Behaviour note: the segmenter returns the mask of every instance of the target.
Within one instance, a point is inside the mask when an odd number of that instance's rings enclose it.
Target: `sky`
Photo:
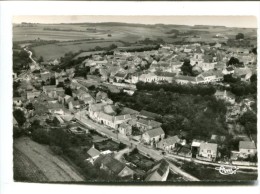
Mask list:
[[[257,21],[256,17],[252,16],[79,16],[75,15],[67,16],[28,16],[22,15],[24,16],[13,16],[13,23],[29,22],[34,23],[80,23],[87,22],[91,23],[108,22],[117,22],[130,23],[153,24],[166,24],[189,25],[211,25],[232,27],[253,28],[257,28]]]

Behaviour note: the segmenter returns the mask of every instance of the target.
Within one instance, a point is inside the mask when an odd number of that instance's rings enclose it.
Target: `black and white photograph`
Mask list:
[[[188,194],[222,194],[259,193],[258,140],[258,70],[260,2],[239,2],[133,1],[10,1],[0,3],[0,182],[0,194],[15,193],[37,194],[56,193],[68,194],[94,193],[133,194],[137,193],[162,194],[175,193]]]
[[[257,181],[257,19],[252,16],[86,16],[31,16],[18,16],[13,17],[13,146],[13,165],[14,181],[23,182],[83,182],[136,183],[165,182],[169,183],[203,181]]]

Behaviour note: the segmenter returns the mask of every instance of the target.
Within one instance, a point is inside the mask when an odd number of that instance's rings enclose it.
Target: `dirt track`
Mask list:
[[[84,181],[84,178],[72,167],[68,164],[65,160],[58,156],[53,154],[49,147],[41,145],[33,141],[27,137],[22,137],[14,141],[14,169],[18,176],[18,181],[21,181],[21,179],[26,179],[23,181],[42,182],[77,182]],[[17,178],[16,176],[13,177]]]

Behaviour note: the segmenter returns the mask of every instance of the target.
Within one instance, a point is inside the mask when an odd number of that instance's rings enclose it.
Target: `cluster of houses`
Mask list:
[[[186,84],[188,83],[197,84],[215,83],[223,80],[224,75],[230,74],[234,77],[239,77],[243,81],[248,81],[252,75],[252,74],[256,72],[256,67],[252,65],[256,63],[256,56],[247,49],[228,48],[218,43],[215,46],[203,45],[196,43],[191,45],[161,45],[161,49],[150,51],[146,51],[141,53],[135,52],[123,52],[117,51],[111,56],[106,56],[102,57],[98,55],[92,57],[92,59],[87,59],[82,63],[86,66],[92,67],[90,72],[99,71],[102,81],[107,81],[114,84],[119,83],[135,84],[140,81],[145,82],[155,82],[157,83],[163,81],[169,82],[176,81],[177,83]],[[189,60],[193,72],[196,72],[197,76],[183,76],[182,73],[181,68],[185,59]],[[233,57],[240,59],[238,64],[227,65],[228,61]]]
[[[32,64],[30,74],[25,73],[15,78],[21,82],[18,91],[21,97],[13,97],[14,108],[22,110],[25,114],[28,125],[36,119],[40,121],[40,124],[45,125],[45,120],[55,120],[61,125],[72,120],[77,112],[85,111],[89,118],[124,136],[130,140],[136,140],[140,143],[171,153],[187,157],[194,157],[198,159],[209,161],[215,161],[218,156],[218,149],[221,141],[215,141],[217,137],[213,135],[210,142],[195,140],[190,144],[187,144],[185,140],[176,136],[166,136],[161,123],[156,120],[161,116],[145,110],[139,111],[124,107],[110,99],[107,93],[102,90],[97,91],[91,91],[84,85],[86,80],[101,86],[112,87],[117,89],[122,87],[127,94],[132,95],[136,89],[135,84],[140,81],[145,82],[176,82],[182,84],[216,83],[223,80],[224,75],[230,74],[234,77],[240,77],[242,81],[248,81],[255,70],[252,64],[256,63],[256,57],[246,49],[227,49],[218,43],[214,46],[208,46],[198,44],[177,46],[175,45],[166,45],[157,50],[141,52],[114,52],[114,55],[105,56],[95,55],[90,59],[86,59],[81,65],[90,67],[90,75],[87,75],[87,79],[74,78],[75,68],[66,69],[60,72],[51,72],[43,67],[37,66],[37,72]],[[100,151],[93,146],[87,152],[88,156],[86,160],[91,163],[96,165],[112,174],[121,177],[133,177],[134,171],[124,163],[114,158],[113,154],[110,150]],[[231,92],[218,90],[215,94],[215,98],[224,100],[229,103],[226,119],[228,123],[237,120],[250,106],[251,100],[238,104],[235,101],[235,97]],[[162,181],[166,180],[169,173],[169,165],[166,160],[160,161],[149,171],[145,180],[156,181]],[[257,154],[255,142],[247,141],[239,141],[239,150],[232,151],[233,159],[252,157]],[[197,72],[198,76],[182,76],[181,69],[184,59],[189,59],[192,70]],[[71,134],[80,135],[89,133],[78,125],[72,124],[68,130]],[[239,58],[240,64],[227,66],[227,63],[231,57]],[[19,125],[14,117],[14,126]],[[55,61],[51,64],[58,65],[59,61]],[[27,108],[30,103],[33,108]],[[65,89],[70,87],[70,91]]]

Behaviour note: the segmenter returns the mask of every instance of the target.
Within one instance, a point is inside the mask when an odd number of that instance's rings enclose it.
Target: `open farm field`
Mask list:
[[[71,52],[75,53],[81,50],[83,51],[87,51],[91,49],[93,49],[97,46],[102,47],[100,48],[111,46],[109,45],[114,44],[118,46],[122,46],[124,44],[123,43],[116,41],[105,41],[99,40],[101,41],[80,41],[66,42],[51,44],[44,45],[38,46],[32,48],[36,56],[38,57],[42,56],[43,57],[45,61],[52,60],[59,58],[64,56],[65,53]]]
[[[85,180],[71,165],[69,165],[66,161],[60,157],[52,153],[49,147],[41,145],[33,141],[27,137],[22,137],[14,141],[14,177],[16,181],[45,182],[80,182]]]

